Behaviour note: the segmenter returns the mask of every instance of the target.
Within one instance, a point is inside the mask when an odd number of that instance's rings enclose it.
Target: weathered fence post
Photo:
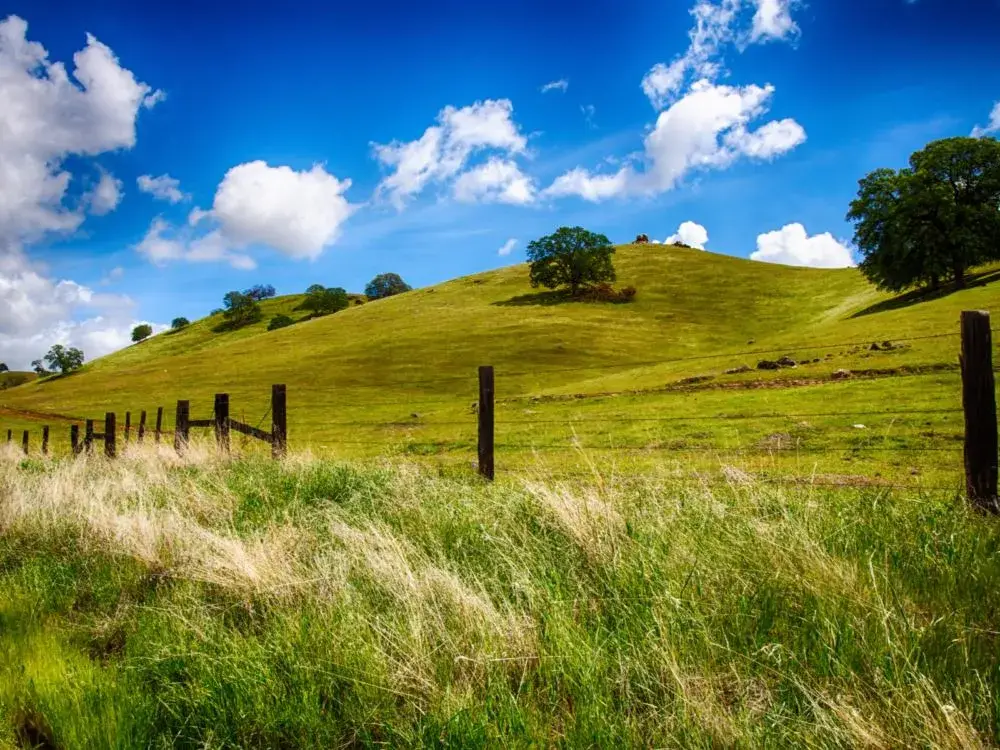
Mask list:
[[[12,443],[12,436],[13,434],[12,429],[8,429],[7,432],[7,444]]]
[[[85,423],[84,449],[88,454],[92,452],[92,445],[94,437],[94,421],[91,419],[87,419]]]
[[[75,456],[80,453],[79,438],[79,425],[73,424],[70,429],[70,437],[72,454]]]
[[[130,411],[126,411],[125,415],[124,436],[124,443],[127,445],[130,439],[131,421],[131,416]]]
[[[44,425],[42,432],[42,445],[41,450],[43,455],[47,456],[49,452],[49,425]]]
[[[493,481],[495,472],[494,459],[494,409],[495,391],[494,370],[493,366],[479,366],[479,399],[477,404],[478,422],[478,470],[480,475],[487,479]]]
[[[186,448],[188,441],[189,429],[188,424],[189,420],[190,406],[189,401],[185,400],[178,400],[176,410],[174,440],[174,449],[179,452]]]
[[[22,450],[24,455],[28,455],[29,451],[29,431],[24,429],[22,437]]]
[[[286,388],[285,384],[274,384],[272,388],[272,457],[277,458],[285,456],[287,452],[287,431]]]
[[[147,414],[146,410],[142,410],[140,414],[140,419],[137,431],[137,443],[142,444],[144,438]]]
[[[994,374],[992,366],[992,345],[989,313],[984,311],[962,311],[961,316],[961,354],[962,388],[965,429],[964,457],[967,493],[970,500],[977,508],[995,513],[1000,512],[997,495],[998,475],[998,433]]]
[[[116,458],[116,416],[114,412],[107,412],[105,418],[104,436],[105,450],[105,456],[109,458]]]
[[[163,407],[161,406],[157,408],[157,413],[155,427],[155,435],[154,439],[157,444],[161,442],[162,425],[163,413]]]
[[[214,411],[214,416],[215,422],[214,426],[216,439],[219,450],[228,453],[230,449],[229,398],[229,394],[215,394]]]

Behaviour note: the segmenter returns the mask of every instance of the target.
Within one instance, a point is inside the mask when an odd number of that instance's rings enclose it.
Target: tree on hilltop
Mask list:
[[[273,285],[262,285],[258,284],[244,291],[242,294],[256,301],[260,301],[268,298],[272,298],[277,294]]]
[[[63,375],[78,369],[84,364],[84,353],[80,349],[71,347],[67,348],[60,344],[52,346],[44,358],[49,370],[59,370]],[[32,363],[35,370],[40,374],[45,374],[45,370],[41,366],[41,361],[37,360]]]
[[[224,296],[224,306],[223,315],[225,328],[236,329],[260,321],[263,315],[258,302],[255,298],[237,291],[231,291]]]
[[[190,321],[185,317],[177,317],[172,320],[171,325],[171,329],[175,331],[180,330],[190,325]]]
[[[616,275],[612,260],[615,249],[606,235],[591,232],[580,227],[562,227],[552,234],[533,241],[527,246],[527,254],[530,265],[530,282],[533,287],[543,286],[552,289],[562,286],[568,286],[573,297],[577,296],[584,287],[593,284],[616,281]]]
[[[315,283],[306,290],[306,297],[299,307],[310,312],[315,316],[321,316],[334,313],[347,308],[350,303],[346,291],[339,287],[327,288]]]
[[[899,170],[877,169],[860,180],[857,198],[851,203],[847,218],[855,224],[854,241],[863,255],[860,269],[873,284],[886,290],[899,291],[915,286],[936,287],[942,279],[951,279],[958,288],[965,287],[968,269],[1000,257],[1000,142],[993,138],[956,137],[935,141],[910,156],[909,167]]]
[[[384,273],[376,276],[369,282],[365,289],[365,294],[369,299],[374,300],[385,298],[409,291],[412,289],[397,273]]]
[[[138,343],[150,337],[154,332],[150,324],[141,324],[134,327],[131,334],[131,339],[133,343]]]

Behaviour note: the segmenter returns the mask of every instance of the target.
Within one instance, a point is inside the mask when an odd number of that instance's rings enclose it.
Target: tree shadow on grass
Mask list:
[[[943,285],[936,290],[924,289],[919,289],[911,291],[890,299],[879,302],[852,314],[850,318],[857,318],[877,313],[899,309],[945,297],[962,290],[953,284]],[[987,285],[1000,279],[1000,270],[991,270],[975,274],[970,274],[967,278],[964,290]]]
[[[580,299],[578,297],[574,298],[569,290],[555,290],[514,296],[507,300],[493,302],[492,305],[499,306],[512,306],[516,307],[525,306],[548,306],[555,305]]]

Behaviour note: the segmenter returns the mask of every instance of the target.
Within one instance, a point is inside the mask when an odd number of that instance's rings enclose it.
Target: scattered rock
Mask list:
[[[839,369],[832,374],[832,379],[836,380],[840,380],[849,379],[852,375],[850,371],[845,369]]]
[[[796,367],[796,363],[791,357],[785,356],[777,360],[777,364],[781,367]]]
[[[713,380],[715,376],[711,375],[701,375],[697,376],[693,376],[682,379],[677,383],[681,384],[694,384],[708,381]]]
[[[825,359],[831,359],[835,356],[831,353],[827,353],[825,356]]]
[[[419,413],[413,412],[415,413],[411,413],[410,417],[413,419],[419,419],[421,415]]]
[[[812,363],[817,363],[821,362],[821,359],[819,358],[814,358],[813,360],[812,358]]]
[[[880,345],[876,342],[871,345],[870,348],[871,351],[881,351],[881,349]]]
[[[757,370],[778,370],[781,366],[778,362],[769,360],[762,360],[757,363]]]
[[[473,401],[470,406],[470,411],[473,413],[478,413],[478,401]]]
[[[855,424],[854,423],[853,428],[858,429],[866,429],[866,426],[863,424]]]
[[[743,373],[752,371],[752,368],[745,364],[737,367],[725,370],[725,374],[729,375]]]
[[[887,351],[892,350],[897,347],[889,341],[884,341],[882,344],[882,350]]]
[[[750,339],[747,341],[747,345],[751,345],[755,344],[755,340],[754,339]]]

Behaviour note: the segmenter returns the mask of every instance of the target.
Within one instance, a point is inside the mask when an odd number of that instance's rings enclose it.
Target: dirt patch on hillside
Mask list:
[[[36,421],[83,422],[86,418],[55,413],[30,410],[24,410],[4,406],[0,406],[0,417],[5,416]]]

